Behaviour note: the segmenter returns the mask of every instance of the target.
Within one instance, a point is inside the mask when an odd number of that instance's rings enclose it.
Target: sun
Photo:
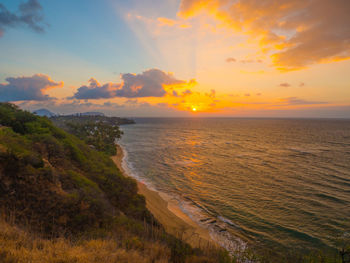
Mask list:
[[[192,107],[192,111],[195,112],[197,111],[197,108],[196,107]]]

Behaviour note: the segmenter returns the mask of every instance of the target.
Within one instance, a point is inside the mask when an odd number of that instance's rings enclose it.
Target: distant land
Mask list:
[[[35,110],[34,109],[33,113],[39,116],[43,117],[48,117],[48,118],[56,116],[60,116],[60,114],[54,113],[47,109],[43,108]],[[105,116],[105,114],[100,112],[84,112],[82,113],[76,113],[65,115],[63,116]]]
[[[77,113],[78,116],[79,114],[83,116],[105,116],[103,113],[99,112],[87,112],[83,113]]]
[[[45,117],[51,117],[56,116],[58,115],[52,112],[47,109],[41,108],[43,109],[38,109],[32,112],[35,114],[42,117],[44,116]]]

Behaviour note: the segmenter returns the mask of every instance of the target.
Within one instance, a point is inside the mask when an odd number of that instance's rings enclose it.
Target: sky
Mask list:
[[[110,116],[141,117],[285,117],[350,118],[350,0],[134,0],[0,0],[0,102],[12,102],[24,109],[31,110],[46,108],[56,113],[63,114],[91,111],[98,111]]]

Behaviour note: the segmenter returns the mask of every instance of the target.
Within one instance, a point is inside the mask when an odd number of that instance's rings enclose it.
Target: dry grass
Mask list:
[[[170,252],[164,245],[157,243],[142,243],[135,238],[129,240],[127,247],[121,246],[121,241],[110,239],[100,239],[82,240],[73,242],[65,238],[60,238],[52,240],[47,240],[26,232],[5,222],[0,221],[0,262],[9,263],[26,263],[30,262],[37,263],[91,263],[98,262],[109,263],[137,262],[141,263],[156,262],[160,263],[169,262]]]

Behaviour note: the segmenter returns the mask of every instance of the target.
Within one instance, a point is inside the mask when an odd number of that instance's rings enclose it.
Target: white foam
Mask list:
[[[236,224],[234,223],[230,220],[222,216],[218,216],[218,220],[219,219],[224,222],[234,227],[239,229],[240,227]]]

